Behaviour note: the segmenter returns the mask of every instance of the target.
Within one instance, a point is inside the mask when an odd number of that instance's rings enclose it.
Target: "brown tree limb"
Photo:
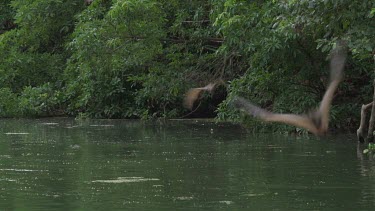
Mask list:
[[[358,129],[357,130],[357,137],[359,142],[363,143],[364,141],[365,133],[366,117],[368,109],[373,105],[373,102],[370,103],[365,105],[362,105],[361,110],[361,116],[360,125]]]
[[[373,132],[374,132],[375,114],[375,102],[374,104],[375,100],[375,78],[373,83],[374,89],[374,93],[372,106],[371,115],[369,123],[368,136],[367,134],[366,142],[372,142],[374,137]]]
[[[361,112],[361,120],[360,125],[357,131],[357,137],[359,142],[363,142],[364,140],[364,129],[366,121],[366,111],[370,108],[368,107],[372,107],[371,112],[371,116],[369,122],[368,134],[366,139],[366,143],[371,142],[373,142],[374,136],[375,116],[375,80],[374,78],[373,85],[374,87],[373,102],[370,103],[366,105],[362,105]],[[375,63],[375,48],[373,52],[373,58]]]

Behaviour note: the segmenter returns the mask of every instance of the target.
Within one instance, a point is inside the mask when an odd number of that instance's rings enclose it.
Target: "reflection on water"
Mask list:
[[[146,209],[207,209],[248,210],[273,209],[290,210],[322,209],[369,210],[375,208],[375,161],[362,153],[361,145],[357,148],[355,137],[350,135],[332,136],[321,139],[310,137],[300,137],[247,133],[245,129],[235,125],[202,121],[168,121],[146,122],[130,120],[101,120],[79,121],[64,119],[21,120],[5,119],[0,121],[0,210],[66,210],[81,209],[85,210]]]
[[[125,183],[136,182],[153,181],[157,181],[160,179],[152,178],[135,177],[118,177],[117,179],[107,180],[95,180],[91,182],[111,183]]]

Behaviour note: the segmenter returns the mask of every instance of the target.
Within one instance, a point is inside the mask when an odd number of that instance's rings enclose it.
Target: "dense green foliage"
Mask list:
[[[360,105],[369,101],[372,95],[371,83],[374,71],[375,27],[375,2],[371,0],[286,0],[282,1],[206,0],[181,1],[177,0],[95,0],[89,5],[77,0],[4,0],[0,7],[0,116],[7,117],[19,116],[78,115],[99,118],[126,118],[181,117],[189,113],[181,103],[187,89],[221,79],[227,82],[226,92],[218,91],[211,96],[205,95],[199,110],[214,110],[210,102],[224,100],[216,110],[219,119],[239,120],[242,116],[228,105],[233,95],[240,95],[268,109],[281,112],[303,112],[319,103],[328,81],[328,55],[337,39],[345,39],[350,49],[350,54],[345,72],[346,76],[335,99],[332,111],[333,124],[336,128],[351,129],[357,125]],[[287,127],[261,124],[250,117],[247,122],[255,128],[265,128],[269,126],[276,129]]]

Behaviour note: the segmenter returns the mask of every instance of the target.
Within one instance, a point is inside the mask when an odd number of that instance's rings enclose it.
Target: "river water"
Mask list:
[[[195,210],[199,209],[214,210],[375,210],[375,160],[361,153],[364,148],[358,147],[354,135],[333,135],[322,138],[290,136],[274,134],[251,134],[238,125],[200,120],[178,120],[147,122],[132,120],[77,120],[66,118],[32,120],[16,119],[1,119],[0,124],[0,210]]]

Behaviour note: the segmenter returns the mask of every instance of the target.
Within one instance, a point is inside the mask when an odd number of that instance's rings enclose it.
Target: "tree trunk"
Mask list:
[[[359,142],[363,143],[365,139],[365,134],[366,118],[368,109],[373,105],[372,101],[371,103],[364,105],[362,105],[361,112],[361,116],[360,125],[357,131],[357,137]]]
[[[375,100],[375,78],[373,83],[374,89],[374,93],[372,106],[371,115],[369,123],[368,135],[367,136],[366,142],[373,142],[373,138],[374,138],[373,134],[374,130],[375,116],[375,102],[374,104]]]

